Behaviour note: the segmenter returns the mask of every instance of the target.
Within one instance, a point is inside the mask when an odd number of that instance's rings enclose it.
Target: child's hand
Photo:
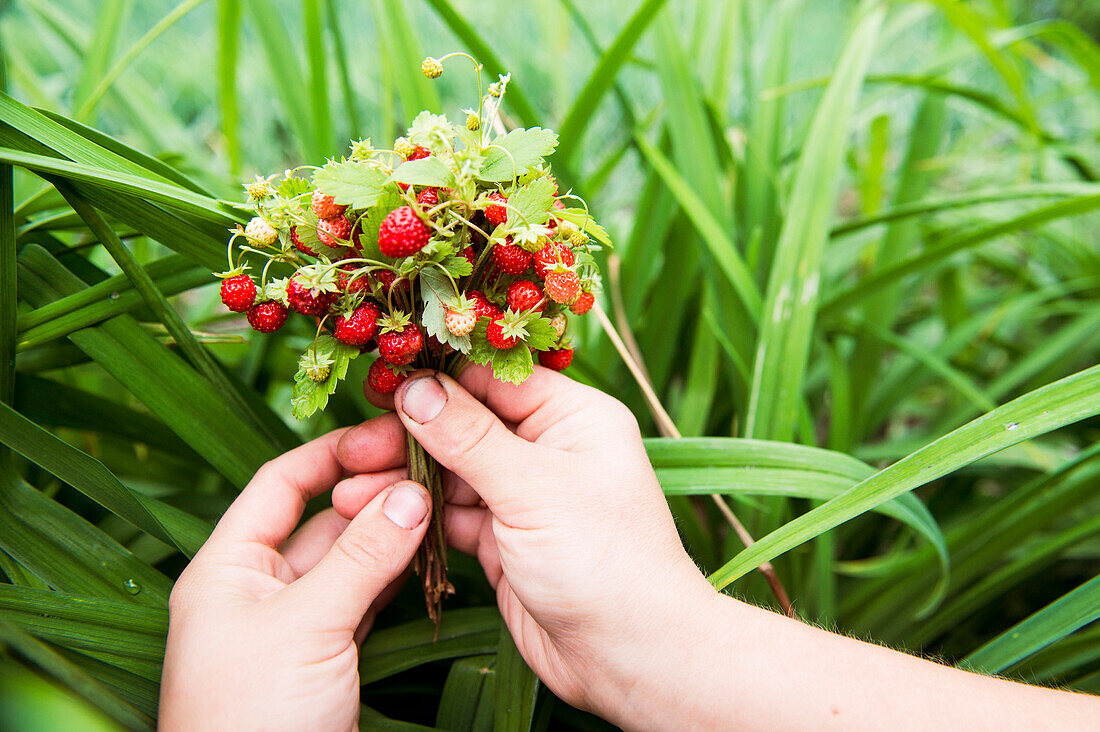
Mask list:
[[[627,408],[613,398],[543,368],[519,387],[492,380],[488,368],[471,367],[461,376],[461,385],[448,377],[427,373],[414,374],[395,394],[398,416],[412,435],[448,470],[446,519],[449,542],[458,549],[477,556],[496,591],[500,609],[523,657],[544,682],[565,701],[616,718],[615,701],[637,682],[636,675],[652,667],[649,654],[662,651],[671,627],[681,625],[716,596],[685,551],[642,443],[636,421]],[[368,423],[345,432],[338,449],[340,459],[351,471],[368,472],[377,448],[376,427]],[[353,516],[370,498],[369,484],[347,482],[334,489],[333,504],[342,516]],[[393,406],[371,392],[367,396],[381,406]],[[380,484],[395,478],[388,473],[375,479]]]
[[[359,713],[358,647],[379,608],[391,597],[425,531],[430,500],[422,487],[408,482],[380,484],[368,478],[350,477],[342,482],[362,498],[362,510],[354,513],[350,522],[330,510],[317,515],[291,536],[307,500],[326,491],[349,473],[338,461],[336,447],[345,431],[339,430],[306,444],[265,465],[228,510],[209,539],[174,586],[170,602],[170,624],[161,689],[160,722],[162,729],[354,729]],[[359,439],[400,445],[400,425],[393,419],[357,427]],[[360,454],[356,461],[360,469],[374,473],[403,462],[403,450],[380,454]]]

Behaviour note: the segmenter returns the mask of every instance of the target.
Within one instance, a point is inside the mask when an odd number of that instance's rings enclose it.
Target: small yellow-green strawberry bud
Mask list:
[[[307,368],[307,375],[312,382],[319,383],[323,382],[327,379],[331,372],[331,367],[327,365],[312,365]]]
[[[355,161],[364,161],[370,159],[374,152],[374,149],[369,138],[351,142],[351,151],[350,158]]]
[[[473,131],[477,131],[480,127],[480,120],[477,115],[473,114],[468,114],[466,120],[466,126],[469,130]]]
[[[408,156],[414,152],[415,147],[406,137],[398,137],[394,144],[394,151],[403,158],[408,158]]]
[[[578,247],[585,245],[588,241],[588,237],[583,232],[575,231],[570,236],[570,242],[573,246]]]
[[[261,217],[254,217],[245,228],[244,234],[249,241],[262,246],[272,246],[278,239],[278,235],[276,230],[271,224]]]
[[[422,63],[422,71],[427,78],[434,79],[438,77],[442,74],[443,70],[442,64],[439,60],[432,57],[426,57]]]
[[[268,197],[271,193],[271,189],[269,181],[257,175],[254,179],[245,184],[245,188],[251,201],[256,202]]]

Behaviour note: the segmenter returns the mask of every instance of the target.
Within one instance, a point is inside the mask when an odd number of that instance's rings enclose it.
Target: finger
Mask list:
[[[294,572],[295,577],[300,577],[310,570],[329,550],[337,538],[346,528],[349,521],[332,509],[327,509],[312,517],[289,537],[279,550]]]
[[[476,556],[481,535],[482,525],[489,513],[487,509],[474,507],[447,505],[445,509],[445,520],[444,524],[446,541],[449,546],[471,556]]]
[[[338,443],[337,456],[346,471],[351,474],[373,473],[405,465],[407,436],[404,427],[396,416],[388,413],[347,429]]]
[[[487,408],[456,381],[442,374],[419,372],[410,376],[396,392],[398,414],[409,433],[441,464],[475,489],[497,516],[510,525],[519,526],[532,503],[540,500],[541,495],[522,490],[524,485],[559,482],[566,453],[535,445],[515,435]]]
[[[258,542],[275,549],[286,540],[297,525],[307,501],[332,487],[344,474],[344,468],[338,459],[336,448],[346,429],[339,429],[300,446],[263,465],[221,518],[211,537],[214,541],[234,540]]]
[[[409,481],[402,481],[379,494],[352,521],[330,550],[309,573],[287,588],[286,592],[292,602],[307,605],[321,627],[352,631],[356,629],[372,604],[388,585],[406,569],[425,533],[430,509],[430,498],[423,487]]]
[[[387,606],[400,592],[411,573],[412,568],[410,564],[404,571],[385,588],[371,604],[355,632],[354,637],[357,645],[361,645],[379,612]]]
[[[560,373],[539,367],[521,385],[495,379],[491,367],[472,365],[463,370],[457,381],[477,399],[484,404],[503,421],[514,425],[513,430],[524,439],[534,442],[551,426],[584,409],[612,408],[619,403],[604,393],[581,384]]]
[[[353,519],[376,496],[383,490],[407,478],[407,470],[403,467],[376,473],[353,476],[337,484],[332,491],[332,504],[338,514],[348,520]]]

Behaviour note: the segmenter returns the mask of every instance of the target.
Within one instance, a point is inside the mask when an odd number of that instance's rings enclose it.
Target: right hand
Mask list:
[[[614,708],[647,684],[640,674],[662,673],[654,664],[682,627],[718,597],[683,548],[631,411],[612,397],[540,367],[520,387],[494,380],[488,368],[471,366],[456,380],[431,372],[414,372],[391,398],[367,392],[372,403],[394,409],[407,431],[446,468],[446,527],[449,544],[478,558],[496,593],[501,613],[524,659],[549,688],[566,702],[614,718],[626,711]],[[351,428],[339,443],[339,458],[349,471],[372,462],[371,428]],[[364,483],[349,480],[335,488],[332,504],[345,517],[355,516],[368,498],[358,493]]]

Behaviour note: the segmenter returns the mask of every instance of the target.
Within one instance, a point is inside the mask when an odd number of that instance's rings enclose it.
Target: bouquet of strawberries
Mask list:
[[[300,420],[323,408],[355,357],[378,351],[367,378],[371,390],[391,394],[413,369],[430,368],[457,376],[468,363],[489,364],[496,378],[519,384],[532,374],[535,355],[542,366],[561,371],[571,363],[573,352],[568,333],[569,313],[581,315],[592,309],[600,278],[592,252],[610,244],[605,231],[590,216],[584,201],[560,189],[545,160],[556,148],[557,134],[542,128],[504,130],[499,111],[510,77],[500,76],[458,126],[443,116],[421,111],[391,149],[375,149],[369,140],[353,141],[348,157],[253,180],[246,185],[252,219],[231,233],[228,270],[222,273],[221,300],[232,311],[245,313],[250,326],[261,333],[280,330],[291,310],[310,318],[316,334],[299,359],[291,410]],[[425,485],[433,495],[433,523],[416,559],[431,617],[438,622],[441,597],[448,592],[442,521],[442,478],[439,466],[410,438],[408,457],[409,478]],[[421,70],[431,79],[442,74],[442,61],[450,57],[425,59]],[[247,270],[262,262],[258,278]],[[474,61],[480,91],[482,68]]]

